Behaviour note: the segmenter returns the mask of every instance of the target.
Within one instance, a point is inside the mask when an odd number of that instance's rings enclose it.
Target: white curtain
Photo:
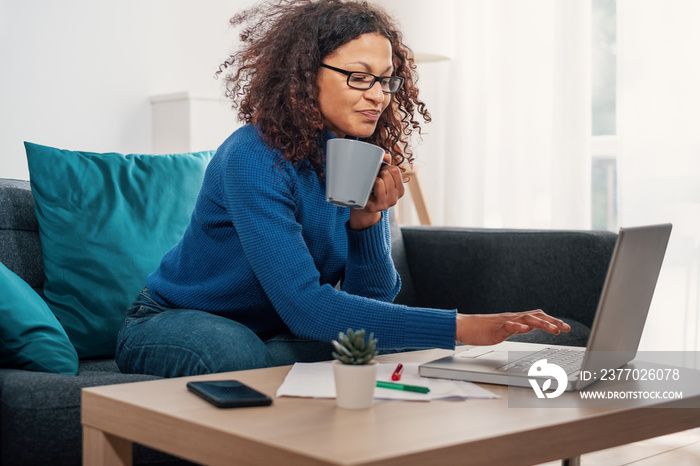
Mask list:
[[[640,349],[647,350],[700,350],[699,331],[700,298],[698,292],[700,269],[700,58],[700,3],[696,0],[619,0],[618,5],[618,121],[620,224],[625,225],[665,222],[672,222],[674,227]]]
[[[417,170],[434,224],[483,227],[590,228],[590,55],[590,1],[554,0],[375,0],[384,5],[402,22],[408,44],[417,52],[447,56],[445,61],[419,63],[421,91],[435,118],[417,151]],[[619,0],[617,4],[618,72],[617,122],[619,223],[624,226],[672,221],[674,228],[640,348],[644,350],[700,350],[700,26],[700,0]],[[407,201],[400,207],[403,223],[418,223]]]
[[[586,1],[530,0],[463,0],[455,2],[385,2],[407,28],[407,42],[417,52],[446,54],[449,60],[419,64],[420,86],[435,120],[426,127],[427,134],[417,149],[417,169],[433,224],[481,227],[540,228],[590,228],[590,3]],[[439,10],[441,21],[424,21],[433,17]],[[407,224],[416,220],[404,215],[401,220]]]

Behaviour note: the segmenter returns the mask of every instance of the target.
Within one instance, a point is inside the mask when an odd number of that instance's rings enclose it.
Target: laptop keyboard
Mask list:
[[[569,375],[576,373],[580,370],[585,352],[583,349],[553,348],[546,348],[516,361],[503,365],[499,369],[512,372],[523,372],[527,373],[532,365],[539,360],[546,359],[548,363],[553,363],[559,366]]]

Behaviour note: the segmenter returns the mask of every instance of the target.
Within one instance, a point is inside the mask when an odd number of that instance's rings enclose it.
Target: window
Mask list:
[[[591,175],[592,185],[592,228],[603,230],[618,230],[617,189],[616,124],[616,66],[617,62],[616,47],[616,0],[592,0],[591,31],[592,45],[591,49],[592,87],[592,171]]]

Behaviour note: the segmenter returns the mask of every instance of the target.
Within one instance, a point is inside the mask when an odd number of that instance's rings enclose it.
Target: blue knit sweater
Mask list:
[[[165,255],[158,269],[148,277],[147,286],[154,299],[169,307],[196,309],[231,318],[262,334],[287,329],[301,337],[329,342],[348,328],[364,328],[376,335],[382,348],[438,347],[454,348],[455,311],[409,307],[392,303],[400,288],[400,280],[391,259],[389,226],[386,215],[374,226],[360,232],[348,229],[349,208],[341,208],[325,202],[325,183],[319,180],[314,171],[297,169],[264,143],[253,126],[247,125],[233,133],[220,147],[208,166],[190,223],[181,241]],[[340,281],[342,292],[334,287]]]

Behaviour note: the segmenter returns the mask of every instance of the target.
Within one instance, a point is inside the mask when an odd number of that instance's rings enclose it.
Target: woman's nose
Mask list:
[[[384,101],[385,95],[382,90],[381,83],[377,81],[373,84],[371,88],[364,92],[367,99],[376,102],[381,103]]]

